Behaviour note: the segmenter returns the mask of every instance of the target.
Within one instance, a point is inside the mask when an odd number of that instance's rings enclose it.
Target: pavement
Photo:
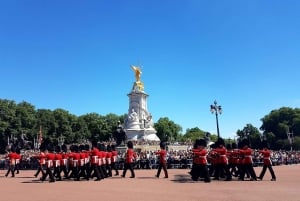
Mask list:
[[[219,201],[300,201],[300,194],[299,190],[300,178],[300,165],[284,165],[273,167],[278,181],[270,181],[271,177],[268,171],[262,181],[239,181],[234,178],[233,181],[217,181],[213,180],[210,184],[202,181],[193,182],[188,173],[190,169],[168,169],[169,174],[169,178],[165,179],[162,171],[160,179],[155,177],[156,170],[135,170],[136,178],[130,178],[130,172],[127,172],[125,179],[119,176],[115,176],[99,181],[72,181],[74,180],[58,181],[53,183],[43,182],[33,176],[35,172],[30,170],[22,171],[13,178],[4,176],[6,170],[0,170],[0,197],[2,201],[77,201],[81,200],[86,201],[98,201],[102,200],[109,201],[133,201],[137,200],[142,201],[204,201],[208,200]],[[263,167],[256,167],[255,170],[258,175]]]

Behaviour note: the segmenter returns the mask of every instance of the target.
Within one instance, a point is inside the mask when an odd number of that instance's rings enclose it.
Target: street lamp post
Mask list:
[[[293,150],[292,146],[294,138],[293,140],[294,135],[293,137],[293,132],[290,132],[288,129],[287,134],[288,139],[290,146],[290,150],[292,151]]]
[[[220,105],[217,105],[217,101],[215,100],[213,105],[210,105],[210,111],[214,114],[216,115],[217,133],[219,139],[220,137],[219,127],[218,118],[218,114],[221,114],[222,113],[222,109]]]
[[[58,138],[58,144],[60,147],[61,148],[64,143],[64,138],[61,134]]]

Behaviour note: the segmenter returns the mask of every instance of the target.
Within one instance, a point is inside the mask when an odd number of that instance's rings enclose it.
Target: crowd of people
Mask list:
[[[168,150],[167,143],[160,143],[160,150],[148,150],[140,151],[134,150],[134,144],[130,140],[127,144],[127,149],[117,150],[114,144],[94,143],[90,146],[89,144],[72,145],[52,146],[43,147],[38,151],[28,150],[23,152],[12,146],[10,152],[1,158],[0,168],[7,169],[5,176],[9,176],[9,173],[13,177],[24,169],[38,169],[34,177],[38,177],[41,173],[40,180],[44,182],[47,178],[51,183],[57,180],[69,179],[78,180],[84,179],[88,180],[93,179],[97,181],[113,176],[112,172],[115,171],[115,176],[119,175],[119,171],[123,170],[121,176],[125,177],[127,170],[131,172],[131,178],[135,177],[134,169],[157,169],[156,177],[159,177],[162,168],[167,179],[168,177],[168,169],[175,168],[191,168],[190,174],[193,180],[201,179],[210,183],[210,179],[231,181],[233,177],[237,177],[240,181],[245,179],[254,180],[263,179],[266,170],[269,169],[273,181],[277,180],[271,165],[291,164],[300,162],[300,153],[295,151],[270,151],[266,142],[264,142],[261,150],[251,150],[248,140],[243,140],[239,145],[235,144],[225,145],[224,140],[221,138],[211,146],[207,148],[205,139],[197,140],[193,146],[185,150]],[[263,166],[262,172],[257,176],[253,168],[255,166]]]

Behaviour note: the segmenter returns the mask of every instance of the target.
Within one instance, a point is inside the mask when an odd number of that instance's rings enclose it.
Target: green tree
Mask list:
[[[154,124],[154,128],[155,128],[157,132],[157,136],[159,137],[161,141],[173,141],[178,139],[182,130],[182,127],[179,125],[170,120],[166,117],[165,117],[158,119],[157,123]]]
[[[251,147],[256,149],[260,148],[260,144],[261,144],[262,137],[258,129],[251,124],[246,124],[246,126],[241,130],[237,130],[237,132],[236,132],[239,137],[239,140],[248,139],[251,145]]]
[[[295,138],[296,137],[300,135],[300,109],[298,108],[294,109],[289,107],[283,107],[281,108],[276,110],[272,110],[269,114],[264,116],[261,120],[262,121],[262,125],[260,129],[264,131],[264,133],[273,133],[275,137],[274,141],[271,145],[271,148],[276,149],[281,149],[286,146],[287,141],[288,142],[287,138],[287,133],[292,132]]]

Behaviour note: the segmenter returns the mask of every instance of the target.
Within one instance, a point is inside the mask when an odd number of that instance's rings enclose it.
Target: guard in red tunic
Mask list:
[[[136,156],[137,158],[136,154],[133,149],[133,145],[132,141],[128,141],[127,144],[127,148],[128,148],[126,152],[124,168],[123,172],[122,177],[125,177],[126,175],[127,170],[129,169],[131,172],[131,177],[129,178],[135,178],[134,166],[135,164]]]
[[[35,157],[35,159],[36,157],[39,163],[39,164],[37,172],[33,175],[36,177],[38,176],[41,171],[43,177],[44,173],[45,175],[45,171],[44,171],[46,167],[45,168],[46,162],[46,156],[44,147],[40,147],[40,151],[38,156]]]
[[[119,175],[119,172],[117,167],[116,166],[117,161],[118,153],[116,150],[116,147],[113,143],[113,145],[111,145],[112,154],[111,159],[111,166],[112,170],[115,170],[115,176]]]
[[[9,167],[7,173],[6,172],[5,177],[7,177],[11,171],[12,177],[15,177],[14,171],[15,171],[16,160],[18,159],[18,154],[16,152],[16,148],[12,145],[10,152],[11,153],[8,153],[7,157],[9,161]]]
[[[263,178],[267,169],[268,168],[272,177],[271,181],[276,181],[276,177],[272,167],[272,163],[270,158],[271,154],[271,150],[270,152],[269,147],[267,141],[263,141],[262,144],[262,150],[258,151],[263,155],[263,168],[258,179],[263,180]]]
[[[99,153],[99,151],[97,147],[97,142],[94,141],[92,144],[92,148],[90,152],[91,162],[91,167],[89,173],[88,171],[88,176],[91,178],[96,177],[95,181],[98,181],[102,179],[100,174],[99,171],[98,165],[99,157],[98,159]]]
[[[64,174],[64,178],[68,178],[68,164],[69,156],[67,152],[67,147],[65,144],[61,146],[61,155],[62,157],[60,163],[60,176],[63,171]]]
[[[112,177],[112,165],[111,167],[112,161],[112,152],[111,145],[107,145],[106,151],[107,149],[106,156],[106,167],[107,175],[108,177]]]
[[[166,146],[165,142],[161,142],[160,145],[160,149],[162,149],[155,154],[159,156],[159,164],[157,172],[157,174],[155,175],[158,179],[159,177],[162,169],[163,169],[165,177],[163,178],[168,178],[167,163],[167,155]]]
[[[197,139],[194,145],[194,147],[192,151],[193,153],[193,164],[191,172],[192,179],[193,181],[197,181],[200,177],[203,177],[205,182],[207,183],[211,181],[207,166],[207,158],[206,141],[203,139]]]
[[[45,181],[45,180],[49,174],[49,182],[55,182],[55,181],[53,173],[54,162],[55,158],[55,154],[53,152],[53,147],[49,145],[46,152],[46,172],[40,179],[41,181]]]
[[[216,169],[216,177],[215,177],[218,181],[221,176],[221,175],[225,174],[226,178],[226,179],[224,180],[229,181],[232,179],[231,176],[228,166],[227,149],[226,149],[224,140],[222,138],[218,138],[217,143],[216,141],[217,146],[215,150],[216,154],[217,152],[218,160],[217,158],[218,162]]]
[[[246,173],[249,173],[251,178],[250,180],[257,180],[256,174],[253,167],[252,153],[252,149],[249,146],[249,140],[245,139],[242,142],[242,149],[240,149],[240,152],[242,160],[242,168],[239,180],[244,180],[244,177]]]
[[[58,178],[56,179],[60,181],[62,180],[61,176],[60,172],[61,174],[61,163],[62,157],[61,150],[60,146],[56,146],[55,151],[55,158],[53,162],[54,170],[54,172],[53,173],[55,178]]]

